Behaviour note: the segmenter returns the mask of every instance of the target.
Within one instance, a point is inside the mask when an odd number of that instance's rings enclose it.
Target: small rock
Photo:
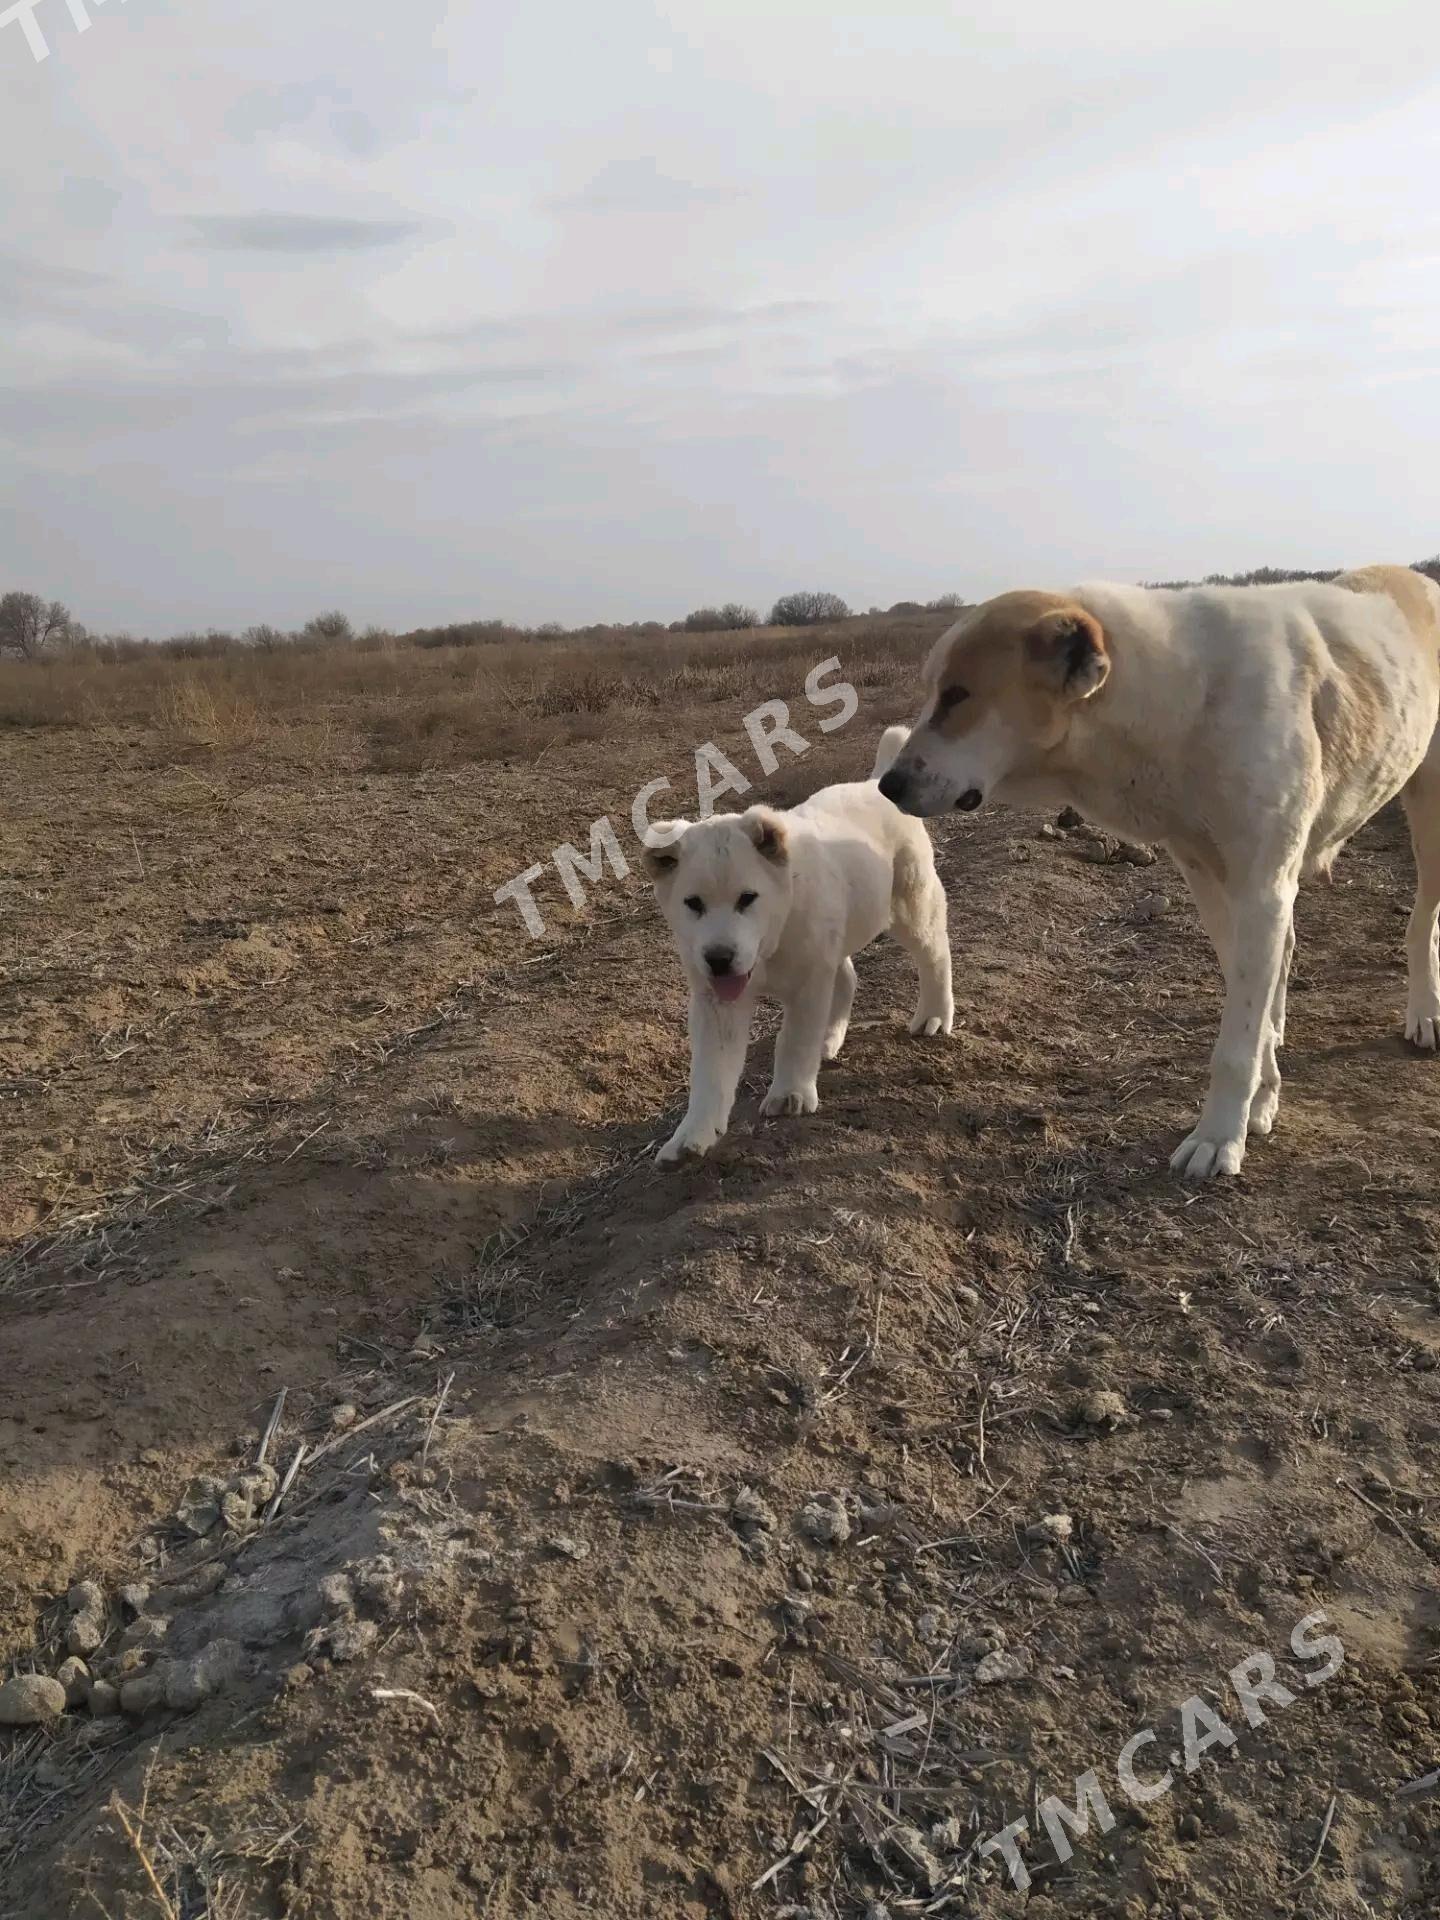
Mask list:
[[[189,1580],[165,1589],[165,1601],[168,1606],[178,1610],[210,1595],[219,1588],[226,1576],[226,1565],[220,1561],[213,1561],[197,1571]]]
[[[196,1538],[202,1537],[218,1526],[221,1516],[220,1508],[221,1486],[212,1476],[202,1475],[192,1481],[176,1510],[175,1519],[182,1528]]]
[[[67,1597],[67,1603],[72,1613],[103,1613],[105,1609],[105,1596],[102,1588],[97,1582],[86,1580],[77,1583],[70,1588]]]
[[[137,1616],[121,1636],[117,1644],[117,1650],[123,1652],[135,1649],[152,1649],[158,1647],[168,1634],[170,1622],[167,1617],[159,1615]]]
[[[25,1726],[42,1724],[58,1718],[65,1711],[67,1700],[65,1687],[56,1679],[41,1674],[21,1674],[14,1676],[0,1687],[0,1726]]]
[[[352,1403],[341,1403],[333,1408],[329,1416],[329,1424],[332,1430],[342,1433],[354,1425],[358,1417],[358,1410]]]
[[[87,1703],[90,1714],[95,1718],[109,1717],[120,1713],[120,1691],[108,1680],[96,1679],[91,1682]]]
[[[383,1616],[393,1615],[400,1610],[404,1599],[404,1585],[399,1575],[388,1560],[380,1558],[355,1570],[353,1582],[357,1595],[375,1612]]]
[[[324,1639],[333,1661],[347,1662],[363,1658],[371,1652],[379,1642],[379,1629],[373,1621],[351,1617],[337,1620],[327,1631]]]
[[[140,1465],[150,1468],[158,1468],[164,1464],[164,1454],[158,1449],[152,1447],[143,1449],[138,1456]]]
[[[272,1466],[265,1464],[250,1469],[235,1476],[231,1483],[231,1490],[249,1500],[253,1508],[257,1511],[269,1502],[278,1490],[279,1476]]]
[[[1062,1546],[1068,1542],[1073,1534],[1074,1524],[1072,1517],[1067,1514],[1056,1513],[1044,1516],[1027,1530],[1028,1537],[1039,1543],[1057,1547]]]
[[[1107,1389],[1093,1389],[1084,1395],[1077,1408],[1079,1418],[1087,1425],[1112,1429],[1129,1424],[1130,1416],[1125,1401],[1118,1393]]]
[[[739,1528],[772,1531],[778,1526],[777,1516],[757,1489],[743,1485],[733,1497],[731,1513],[732,1522]]]
[[[1204,1830],[1201,1822],[1194,1812],[1185,1812],[1177,1822],[1177,1834],[1180,1839],[1187,1841],[1197,1841],[1203,1837]]]
[[[1073,806],[1065,806],[1057,816],[1056,825],[1062,832],[1071,832],[1085,824],[1083,817]]]
[[[1120,842],[1116,847],[1112,858],[1117,862],[1130,864],[1139,867],[1146,867],[1156,863],[1157,856],[1153,848],[1146,845]]]
[[[873,1902],[866,1909],[865,1920],[891,1920],[891,1910],[884,1902]]]
[[[918,1639],[927,1644],[934,1643],[942,1637],[943,1627],[940,1614],[932,1609],[927,1609],[918,1616],[915,1625],[915,1631]]]
[[[43,1755],[34,1768],[32,1778],[37,1785],[54,1789],[62,1786],[66,1779],[66,1770],[52,1752]]]
[[[224,1690],[240,1672],[242,1663],[241,1650],[235,1642],[227,1639],[217,1639],[190,1660],[171,1663],[165,1672],[164,1695],[166,1705],[177,1711],[191,1711],[212,1695]]]
[[[954,1290],[954,1296],[957,1302],[965,1306],[973,1308],[980,1306],[981,1295],[973,1286],[965,1284],[956,1286]]]
[[[918,1881],[927,1891],[934,1892],[944,1876],[944,1869],[922,1833],[910,1825],[897,1825],[888,1834],[887,1849],[898,1866],[914,1880]]]
[[[135,1582],[121,1588],[118,1595],[121,1606],[134,1617],[144,1612],[150,1597],[150,1587],[142,1582]]]
[[[67,1652],[72,1655],[85,1656],[93,1654],[101,1645],[105,1637],[106,1624],[103,1613],[83,1611],[75,1614],[67,1624],[65,1639]]]
[[[574,1561],[583,1560],[589,1556],[590,1550],[589,1544],[567,1535],[557,1535],[549,1537],[547,1544],[551,1552],[561,1557]]]
[[[122,1712],[133,1717],[142,1716],[161,1701],[164,1693],[165,1675],[161,1668],[153,1668],[125,1680],[120,1688],[119,1701]]]
[[[1042,824],[1038,830],[1038,837],[1047,840],[1061,840],[1064,836],[1059,827],[1047,822]]]
[[[852,1530],[850,1518],[844,1502],[838,1495],[825,1495],[812,1500],[801,1511],[796,1520],[797,1531],[817,1544],[838,1546],[843,1544],[850,1538]]]
[[[1030,1671],[1030,1663],[1027,1657],[1020,1653],[1001,1649],[987,1654],[977,1666],[974,1677],[977,1684],[987,1686],[1025,1679]]]
[[[67,1706],[74,1707],[84,1704],[89,1695],[91,1684],[90,1670],[82,1659],[72,1656],[64,1661],[57,1671],[56,1678],[65,1691]]]
[[[952,1814],[934,1823],[930,1836],[934,1845],[942,1851],[952,1853],[958,1852],[967,1845],[968,1835],[957,1814]]]
[[[1168,896],[1161,892],[1151,892],[1143,895],[1136,901],[1131,918],[1138,922],[1149,922],[1161,918],[1169,911],[1170,903]]]
[[[349,1577],[343,1573],[337,1572],[326,1576],[320,1581],[318,1589],[320,1601],[326,1610],[334,1612],[347,1612],[353,1610],[355,1603],[353,1587]]]

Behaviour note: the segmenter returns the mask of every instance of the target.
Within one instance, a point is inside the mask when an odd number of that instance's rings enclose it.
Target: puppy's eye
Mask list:
[[[937,697],[935,711],[937,718],[943,717],[969,697],[968,689],[957,686],[952,686],[942,690]]]
[[[687,896],[683,903],[690,911],[698,916],[703,914],[705,910],[703,900],[697,896]]]
[[[736,901],[736,911],[744,912],[753,904],[758,896],[754,891],[748,891],[741,894]]]

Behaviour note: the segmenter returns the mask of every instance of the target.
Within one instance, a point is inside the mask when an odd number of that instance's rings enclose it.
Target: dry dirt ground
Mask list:
[[[55,1721],[0,1732],[0,1913],[8,1920],[460,1920],[1068,1914],[1173,1920],[1414,1919],[1440,1911],[1440,1795],[1401,1790],[1440,1766],[1440,1069],[1398,1038],[1409,849],[1388,815],[1349,850],[1332,889],[1304,897],[1281,1123],[1234,1184],[1187,1192],[1164,1169],[1196,1101],[1219,1011],[1218,977],[1171,871],[1108,860],[1093,839],[999,810],[939,826],[961,1009],[951,1043],[910,1040],[906,964],[884,942],[861,958],[856,1027],[811,1119],[758,1123],[758,1043],[731,1138],[704,1164],[661,1177],[650,1160],[684,1093],[683,989],[644,889],[611,881],[534,943],[490,889],[687,756],[707,736],[743,749],[738,717],[766,693],[796,697],[802,672],[721,708],[628,718],[559,752],[388,774],[320,728],[186,763],[160,753],[146,728],[9,730],[1,739],[0,1082],[8,1255],[0,1269],[0,1672],[55,1674],[74,1645],[101,1684]],[[868,677],[859,718],[756,792],[788,800],[866,763],[881,724],[903,711],[920,638]],[[1113,1813],[1058,1859],[1040,1809],[1091,1767]],[[1226,1674],[1260,1651],[1295,1698],[1250,1727]],[[1296,1623],[1322,1609],[1345,1652],[1332,1678],[1290,1649]],[[1225,1726],[1186,1772],[1180,1705],[1197,1697]],[[1150,1728],[1135,1771],[1174,1790],[1135,1805],[1116,1781],[1120,1750]],[[1027,1892],[977,1845],[1018,1818]]]

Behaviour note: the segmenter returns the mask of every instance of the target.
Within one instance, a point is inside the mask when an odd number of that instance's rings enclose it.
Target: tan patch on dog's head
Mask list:
[[[932,654],[926,672],[929,709],[921,719],[944,739],[958,740],[996,710],[1016,734],[1042,748],[1053,745],[1063,730],[1066,708],[1100,690],[1110,666],[1103,630],[1093,615],[1063,595],[1037,591],[1015,591],[982,604],[942,638]]]

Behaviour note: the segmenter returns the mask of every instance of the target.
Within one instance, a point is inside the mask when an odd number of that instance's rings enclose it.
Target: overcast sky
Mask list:
[[[397,627],[466,617],[669,619],[704,601],[821,586],[859,605],[1017,585],[1418,557],[1440,548],[1440,41],[1433,0],[968,1],[858,9],[842,0],[515,0],[88,0],[90,29],[77,33],[66,0],[34,0],[49,57],[37,62],[18,20],[0,28],[0,582],[63,597],[92,628],[144,632],[302,620],[326,605]]]

